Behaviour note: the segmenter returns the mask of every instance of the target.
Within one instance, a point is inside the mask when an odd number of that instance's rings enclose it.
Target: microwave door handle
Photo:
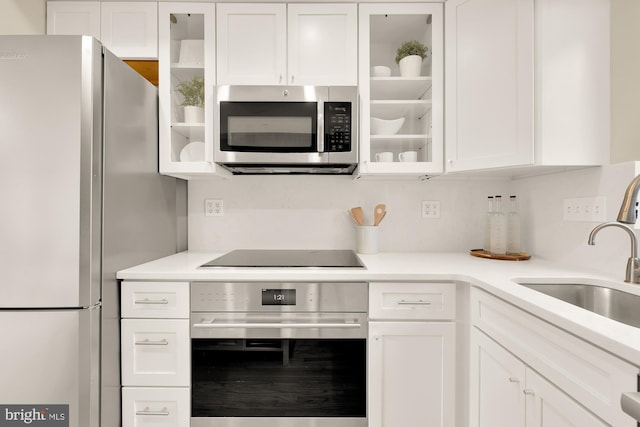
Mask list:
[[[325,151],[324,146],[324,119],[325,121],[324,101],[318,100],[318,113],[319,111],[318,118],[317,129],[318,153],[322,153]]]

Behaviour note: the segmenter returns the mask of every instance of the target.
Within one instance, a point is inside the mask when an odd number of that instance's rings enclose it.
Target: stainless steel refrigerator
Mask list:
[[[119,290],[115,275],[117,270],[177,252],[186,246],[185,231],[178,224],[186,224],[186,184],[158,174],[157,89],[89,36],[0,36],[0,425],[25,425],[30,417],[32,425],[91,427],[120,425],[119,315]]]

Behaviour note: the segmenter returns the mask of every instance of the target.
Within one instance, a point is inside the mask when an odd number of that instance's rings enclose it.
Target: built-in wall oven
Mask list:
[[[212,282],[196,282],[191,285],[192,398],[191,427],[366,427],[366,350],[368,293],[366,283],[254,282],[234,283]]]

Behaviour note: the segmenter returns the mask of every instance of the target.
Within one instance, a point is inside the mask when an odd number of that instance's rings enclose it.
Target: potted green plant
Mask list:
[[[191,81],[181,82],[176,86],[176,90],[183,96],[183,100],[181,104],[184,107],[185,123],[200,123],[204,122],[204,80],[196,76]]]
[[[428,48],[417,40],[404,41],[397,50],[396,61],[400,68],[400,75],[404,77],[416,77],[420,75],[420,70],[422,61],[427,55]]]

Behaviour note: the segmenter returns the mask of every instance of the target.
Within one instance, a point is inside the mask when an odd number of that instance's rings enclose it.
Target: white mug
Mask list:
[[[393,153],[391,152],[379,152],[381,153],[376,153],[375,156],[376,162],[393,162]]]
[[[417,160],[417,152],[415,151],[407,151],[405,152],[400,152],[398,156],[400,161],[403,162],[416,162]]]

